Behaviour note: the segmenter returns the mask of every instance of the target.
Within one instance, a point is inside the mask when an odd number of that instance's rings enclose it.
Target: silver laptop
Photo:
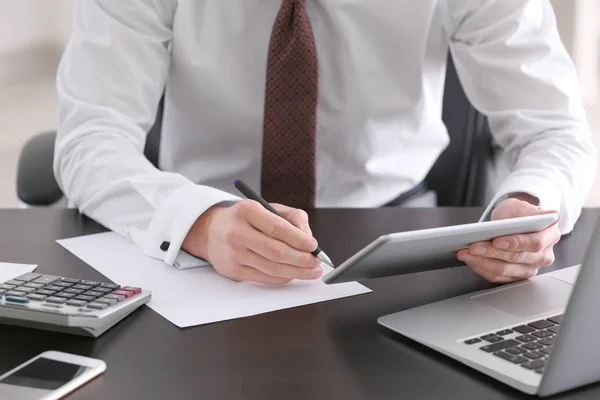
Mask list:
[[[381,325],[457,360],[525,393],[547,396],[591,383],[600,380],[600,317],[598,313],[600,306],[600,228],[590,242],[583,265],[538,276],[530,280],[453,298],[381,317],[378,321]]]

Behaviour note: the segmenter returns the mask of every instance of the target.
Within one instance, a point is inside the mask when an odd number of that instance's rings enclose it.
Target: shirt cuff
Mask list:
[[[493,210],[504,200],[518,193],[525,193],[531,195],[539,200],[539,207],[544,210],[552,210],[560,212],[561,208],[561,194],[558,186],[553,182],[535,177],[509,176],[501,185],[493,199],[489,204],[478,222],[490,221]]]
[[[209,265],[207,261],[190,254],[181,249],[182,244],[190,229],[199,216],[212,206],[220,204],[230,204],[241,200],[241,198],[220,190],[209,187],[191,184],[177,189],[164,200],[157,209],[141,242],[142,249],[148,256],[163,260],[166,264],[175,266],[180,269],[184,269]],[[166,252],[160,248],[164,242],[170,243]]]

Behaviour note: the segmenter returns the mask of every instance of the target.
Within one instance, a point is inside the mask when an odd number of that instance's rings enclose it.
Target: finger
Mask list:
[[[290,207],[280,204],[273,203],[275,204],[271,204],[283,217],[295,226],[300,229],[304,232],[311,236],[313,236],[310,228],[308,214],[303,210]]]
[[[473,272],[487,280],[488,282],[500,284],[509,283],[519,280],[518,278],[500,277],[494,275],[490,272],[481,268],[476,265],[472,265],[467,262],[467,265]]]
[[[254,268],[270,276],[288,279],[311,280],[319,278],[322,274],[323,270],[320,266],[316,268],[301,268],[290,265],[278,263],[265,258],[251,251],[247,251],[244,257],[245,261],[244,265]]]
[[[481,243],[475,243],[470,246],[468,250],[472,256],[477,256],[497,259],[516,264],[520,264],[541,265],[545,259],[545,252],[535,253],[516,251],[511,251],[499,249],[493,246],[488,242]]]
[[[225,274],[223,275],[235,281],[242,282],[240,281],[252,282],[266,285],[273,286],[283,285],[289,283],[291,279],[276,277],[271,276],[260,271],[256,269],[243,265],[238,265],[231,270],[229,274]]]
[[[281,264],[285,264],[302,268],[319,268],[322,264],[315,256],[308,252],[299,251],[283,242],[274,239],[257,230],[250,226],[246,225],[230,232],[228,239],[228,244],[239,252],[241,259],[235,260],[245,265],[244,257],[248,249],[271,261]]]
[[[299,229],[283,218],[276,215],[270,212],[256,202],[252,202],[240,208],[246,219],[254,228],[268,236],[284,243],[298,250],[309,252],[314,251],[318,246],[316,239]]]
[[[490,280],[493,282],[498,282],[506,278],[526,279],[535,275],[540,267],[523,264],[515,264],[491,258],[475,256],[470,255],[467,251],[461,251],[457,255],[458,259],[464,262],[471,267],[479,270],[488,272],[487,276],[501,280]]]
[[[492,243],[494,247],[502,250],[515,251],[524,251],[536,253],[540,252],[556,244],[560,240],[561,234],[557,226],[553,226],[542,231],[526,234],[520,234],[503,236],[493,239]]]

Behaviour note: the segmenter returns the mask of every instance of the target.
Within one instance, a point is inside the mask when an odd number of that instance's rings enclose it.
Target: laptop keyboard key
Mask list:
[[[553,337],[547,337],[549,338],[545,338],[540,340],[539,339],[537,343],[541,344],[545,346],[551,346],[554,344],[555,340],[555,338]]]
[[[521,364],[522,367],[532,370],[543,368],[545,365],[545,361],[543,360],[536,360]]]
[[[517,336],[516,339],[524,343],[532,342],[533,341],[537,340],[536,337],[529,335],[520,335],[522,336]]]
[[[527,359],[518,355],[512,355],[502,351],[494,353],[495,356],[502,358],[513,363],[518,364],[528,361]]]
[[[529,350],[524,349],[520,347],[512,347],[505,350],[509,353],[515,355],[525,353]]]
[[[470,345],[481,342],[481,340],[477,338],[472,339],[468,340],[467,340],[463,343],[469,345]]]
[[[558,334],[560,327],[558,326],[554,326],[556,327],[549,328],[546,330],[555,334]]]
[[[515,331],[522,334],[527,334],[535,331],[535,329],[529,326],[523,325],[522,326],[518,326],[512,329]]]
[[[537,329],[545,329],[551,327],[555,325],[554,323],[547,320],[540,320],[528,324],[529,326],[534,328]]]
[[[548,320],[555,323],[556,324],[561,324],[562,322],[563,314],[548,318]]]
[[[530,334],[539,338],[544,338],[549,337],[554,335],[550,332],[546,330],[539,330],[541,331],[537,331]]]
[[[545,354],[542,353],[537,351],[530,351],[532,352],[525,353],[524,356],[531,359],[536,359],[545,357]]]
[[[485,335],[480,338],[488,342],[493,343],[498,342],[503,340],[503,338],[494,334],[488,334],[490,335]]]
[[[495,334],[502,336],[508,335],[514,332],[510,329],[506,329],[501,331],[500,331]]]
[[[539,350],[541,352],[547,355],[550,355],[552,351],[553,347],[554,346],[548,346],[550,347],[546,347]]]
[[[481,347],[480,349],[486,352],[491,353],[503,350],[512,347],[520,345],[521,343],[517,341],[512,339],[507,339],[509,340],[505,340],[495,343]]]
[[[544,372],[544,368],[538,368],[540,369],[536,369],[535,372],[539,374],[542,374]]]
[[[544,347],[540,344],[535,342],[530,342],[520,346],[523,348],[529,350],[536,350]]]

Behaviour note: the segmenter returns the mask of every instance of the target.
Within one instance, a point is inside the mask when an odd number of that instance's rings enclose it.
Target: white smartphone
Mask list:
[[[0,399],[39,400],[53,400],[60,399],[104,372],[107,365],[101,360],[55,351],[47,351],[20,365],[0,377]]]

